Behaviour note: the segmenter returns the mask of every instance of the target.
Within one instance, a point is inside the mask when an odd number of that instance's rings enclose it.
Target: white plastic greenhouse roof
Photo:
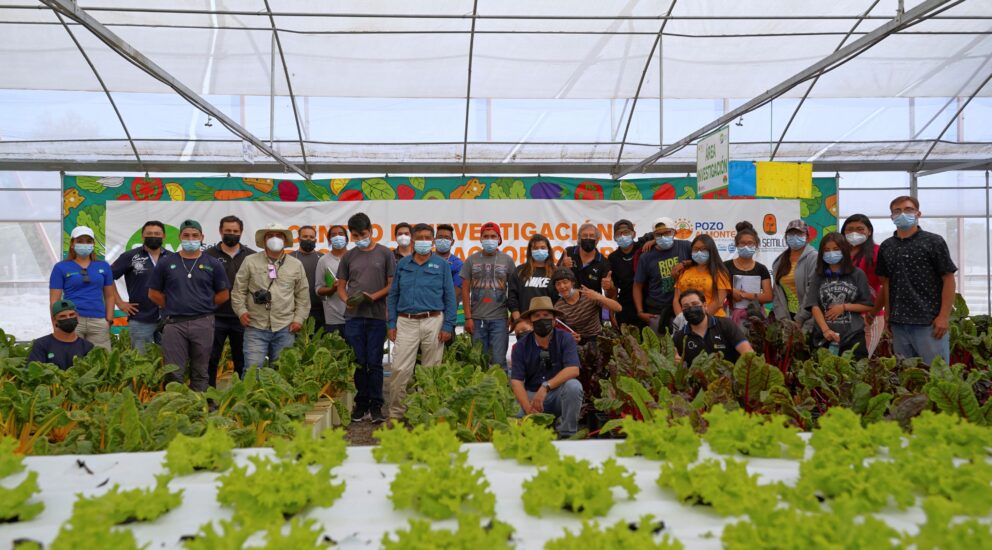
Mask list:
[[[127,45],[293,163],[318,166],[378,164],[494,168],[557,163],[565,166],[634,164],[766,91],[925,3],[935,8],[867,48],[781,93],[774,102],[746,115],[731,135],[736,158],[769,158],[843,163],[932,161],[953,164],[992,158],[992,147],[986,133],[973,140],[952,125],[959,109],[992,123],[986,98],[992,96],[992,1],[808,0],[402,0],[80,0],[77,6]],[[57,15],[53,7],[68,0],[0,0],[0,166],[30,168],[77,167],[81,164],[163,169],[180,162],[216,166],[243,163],[242,134],[193,107],[168,85],[126,59],[69,14]],[[680,171],[694,155],[692,146],[658,161]],[[272,164],[259,152],[259,166]]]

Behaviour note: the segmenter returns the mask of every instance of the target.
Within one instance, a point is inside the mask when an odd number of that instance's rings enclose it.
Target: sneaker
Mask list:
[[[351,422],[360,422],[364,420],[369,417],[367,409],[355,403],[351,416]]]
[[[382,423],[386,420],[385,416],[381,413],[381,408],[374,408],[371,412],[371,423],[376,424]]]

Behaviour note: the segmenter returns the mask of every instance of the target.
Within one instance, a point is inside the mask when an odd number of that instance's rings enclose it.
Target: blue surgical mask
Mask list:
[[[742,247],[737,248],[739,257],[747,259],[751,258],[755,255],[756,251],[756,247],[750,246],[746,246]]]
[[[533,249],[532,252],[532,256],[534,260],[539,261],[544,261],[548,259],[549,255],[549,251],[546,249]]]
[[[367,238],[356,241],[356,246],[361,249],[365,249],[371,245],[371,239],[367,237]]]
[[[497,249],[498,245],[498,240],[492,239],[482,239],[481,243],[483,250],[487,253],[492,253]]]
[[[426,240],[428,241],[416,241],[414,244],[414,250],[416,254],[422,255],[426,255],[430,253],[432,249],[432,241]]]
[[[823,253],[823,258],[824,262],[829,265],[835,265],[841,262],[843,258],[843,251],[828,251]]]
[[[182,249],[187,252],[193,252],[201,250],[201,240],[182,240],[181,245]]]
[[[73,248],[77,256],[88,256],[93,253],[94,249],[94,244],[90,243],[86,244],[82,243],[75,243]]]
[[[629,235],[621,235],[616,238],[616,242],[619,248],[627,248],[633,244],[633,237]]]
[[[655,241],[658,247],[663,250],[668,250],[672,248],[674,244],[674,235],[663,235],[655,238]]]
[[[340,235],[334,236],[330,238],[330,243],[333,249],[338,250],[345,248],[347,244],[347,240],[345,236]]]
[[[445,254],[450,251],[453,244],[453,241],[449,239],[440,238],[435,240],[435,246],[438,253]]]
[[[701,265],[705,264],[709,261],[710,255],[708,251],[704,250],[692,252],[692,258],[695,263]]]
[[[798,235],[786,235],[786,242],[790,249],[795,250],[803,249],[806,245],[807,241],[806,237]]]
[[[892,220],[898,230],[907,230],[912,228],[916,223],[916,215],[903,212],[896,216]]]

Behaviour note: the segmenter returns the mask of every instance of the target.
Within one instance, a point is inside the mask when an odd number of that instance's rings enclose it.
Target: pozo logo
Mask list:
[[[728,230],[723,221],[702,221],[695,223],[695,230],[700,234],[705,234],[709,235],[715,239],[728,238],[732,238],[736,235],[736,231],[732,229]]]
[[[675,237],[680,240],[685,240],[692,236],[694,232],[692,222],[688,219],[684,218],[675,219],[674,225],[676,232]]]
[[[721,221],[707,221],[703,222],[696,222],[695,229],[699,231],[720,231],[724,230],[724,223]]]

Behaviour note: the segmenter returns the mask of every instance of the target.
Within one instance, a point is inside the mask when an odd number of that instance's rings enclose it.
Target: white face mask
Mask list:
[[[853,246],[859,246],[867,240],[867,236],[861,233],[855,232],[850,232],[845,235],[846,240]]]
[[[269,251],[274,252],[279,252],[283,251],[285,247],[283,239],[279,237],[274,236],[266,239],[266,246]]]
[[[396,241],[399,246],[405,247],[410,245],[411,241],[411,235],[400,235],[396,237]]]

